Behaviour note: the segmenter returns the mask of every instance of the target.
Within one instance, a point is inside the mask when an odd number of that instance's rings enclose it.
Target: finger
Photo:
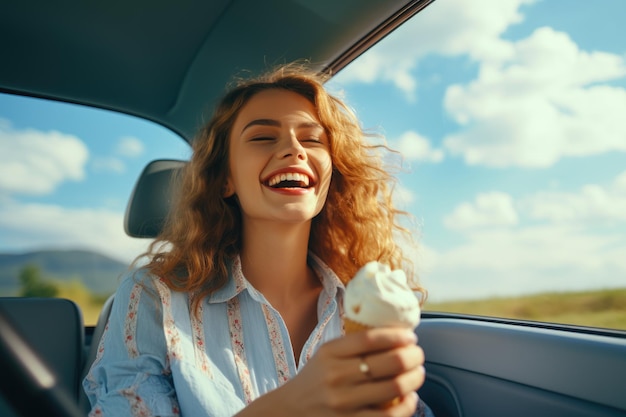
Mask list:
[[[394,401],[391,406],[383,407],[372,407],[360,411],[357,415],[360,417],[379,417],[383,416],[406,417],[410,417],[414,416],[418,406],[419,398],[416,392],[412,392],[403,397],[398,398],[398,401]]]
[[[416,344],[417,338],[414,332],[410,329],[394,327],[388,327],[384,328],[378,328],[350,334],[327,343],[329,350],[331,350],[335,356],[342,357],[347,357],[360,356],[411,344]]]
[[[416,368],[424,364],[424,352],[418,345],[409,345],[404,347],[398,348],[392,350],[359,357],[346,359],[341,361],[336,364],[334,376],[340,377],[341,382],[358,384],[374,380],[391,378],[397,375]]]
[[[416,411],[419,400],[418,394],[414,391],[402,397],[400,397],[400,401],[394,406],[394,410],[390,410],[394,416],[414,416]]]
[[[381,380],[374,380],[360,384],[357,389],[347,390],[342,393],[342,400],[343,404],[347,409],[354,408],[360,408],[364,406],[368,406],[375,407],[388,402],[399,397],[404,397],[419,389],[423,385],[425,378],[424,368],[420,366],[415,369],[409,371],[392,378]]]
[[[385,379],[416,368],[424,364],[425,357],[422,348],[416,345],[409,345],[398,348],[361,357],[361,361],[367,364],[368,371],[365,376],[369,376],[373,379]]]
[[[333,364],[325,372],[327,382],[333,385],[338,385],[360,383],[373,379],[391,377],[415,367],[424,364],[424,351],[418,346],[410,342],[415,341],[412,333],[408,334],[399,329],[394,329],[391,333],[387,331],[383,332],[373,332],[372,339],[367,339],[366,335],[362,334],[335,340],[323,345],[318,352],[318,357],[326,357]],[[386,341],[390,341],[392,348],[384,351],[376,350],[372,352],[366,348],[361,350],[362,354],[349,357],[343,356],[355,350],[351,343],[358,343],[363,340],[377,340],[367,347],[375,346],[374,350],[381,346],[378,342],[379,335]],[[397,344],[408,342],[407,344],[396,347]]]
[[[376,381],[371,385],[374,385],[373,390],[379,394],[379,401],[389,401],[395,398],[407,395],[414,391],[417,391],[423,385],[425,378],[425,372],[423,367],[418,367],[390,379]],[[372,393],[371,395],[376,395]]]
[[[422,365],[416,368],[404,373],[400,375],[396,378],[395,383],[392,387],[392,390],[402,393],[401,395],[403,396],[415,391],[419,390],[423,385],[425,381],[425,369]]]

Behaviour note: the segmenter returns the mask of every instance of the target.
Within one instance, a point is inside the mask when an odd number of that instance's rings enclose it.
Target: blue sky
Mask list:
[[[420,239],[415,263],[433,300],[481,297],[543,291],[626,286],[626,88],[626,32],[620,20],[626,13],[626,2],[619,0],[586,1],[582,0],[440,0],[339,74],[328,88],[345,96],[367,128],[382,130],[391,145],[405,155],[397,202],[416,217]],[[155,158],[188,158],[187,146],[165,129],[130,117],[83,110],[73,105],[51,106],[38,100],[0,96],[0,252],[17,252],[46,247],[87,247],[127,261],[147,244],[124,236],[120,223],[132,188],[144,164]],[[39,155],[44,153],[49,161],[43,164]]]

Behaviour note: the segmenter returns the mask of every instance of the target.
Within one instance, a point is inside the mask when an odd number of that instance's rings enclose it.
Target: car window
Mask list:
[[[581,0],[438,0],[341,71],[328,85],[352,103],[366,128],[382,129],[391,147],[403,153],[403,170],[400,175],[398,204],[415,216],[420,244],[413,257],[423,285],[430,291],[425,310],[463,313],[619,329],[626,329],[626,115],[626,28],[619,22],[626,13],[626,3],[620,0],[585,1]]]
[[[154,159],[189,159],[189,146],[178,136],[164,128],[137,118],[103,110],[27,97],[0,94],[0,296],[53,296],[73,299],[81,307],[86,325],[94,325],[103,303],[118,285],[120,274],[124,273],[133,259],[148,247],[149,240],[130,238],[124,233],[123,220],[127,203],[138,176],[147,163]]]

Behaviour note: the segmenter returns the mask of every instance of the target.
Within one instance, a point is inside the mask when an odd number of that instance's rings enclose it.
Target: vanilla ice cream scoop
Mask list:
[[[344,300],[344,323],[347,327],[349,321],[366,327],[399,326],[414,329],[419,323],[421,314],[419,301],[417,297],[409,286],[405,273],[401,270],[392,270],[389,266],[372,260],[360,269],[352,280],[347,284]]]

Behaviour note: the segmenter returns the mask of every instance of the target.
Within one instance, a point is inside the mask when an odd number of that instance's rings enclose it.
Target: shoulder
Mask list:
[[[117,290],[117,293],[128,293],[139,290],[157,295],[166,292],[173,292],[166,283],[165,280],[153,274],[145,267],[139,267],[129,271],[121,277],[120,285]]]
[[[149,307],[149,309],[160,308],[163,304],[163,300],[168,300],[172,298],[171,291],[164,281],[153,275],[145,268],[137,268],[127,272],[121,279],[120,284],[116,291],[114,301],[114,307],[125,309],[136,307],[137,308]]]
[[[130,270],[123,275],[121,279],[120,284],[117,288],[115,298],[127,298],[132,294],[141,293],[143,292],[156,293],[157,289],[156,283],[157,278],[144,268],[137,268]]]

